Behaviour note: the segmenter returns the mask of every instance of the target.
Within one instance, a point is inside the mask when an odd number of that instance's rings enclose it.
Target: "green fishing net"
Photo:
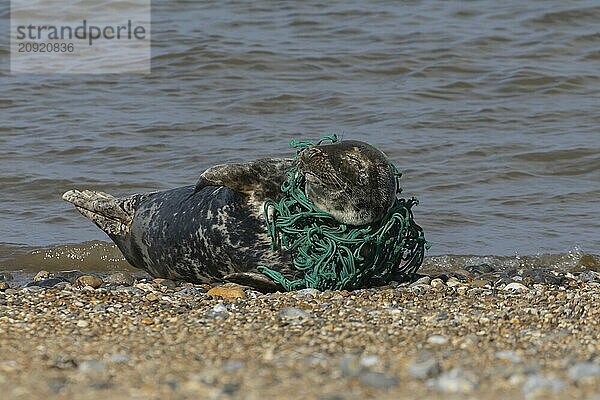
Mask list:
[[[324,290],[356,289],[368,285],[371,278],[378,278],[385,281],[400,274],[408,275],[414,273],[421,265],[425,250],[429,246],[424,237],[423,229],[413,220],[412,206],[419,204],[416,198],[405,199],[397,198],[393,206],[385,217],[375,223],[361,226],[352,226],[339,223],[330,215],[316,208],[304,193],[304,177],[296,165],[288,172],[286,181],[281,185],[282,195],[279,201],[266,200],[264,208],[268,236],[271,240],[273,250],[282,249],[291,252],[293,265],[297,272],[297,278],[289,279],[279,272],[260,265],[258,270],[280,284],[287,291],[309,288]],[[337,135],[323,137],[317,144],[309,141],[292,141],[290,145],[297,149],[296,158],[303,149],[321,144],[325,141],[337,142]],[[392,165],[399,195],[401,189],[399,183],[401,173]]]

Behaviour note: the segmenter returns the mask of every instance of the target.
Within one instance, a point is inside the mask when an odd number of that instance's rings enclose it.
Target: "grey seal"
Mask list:
[[[392,166],[383,152],[364,142],[348,140],[314,146],[302,150],[295,160],[266,158],[246,163],[216,165],[204,171],[195,185],[181,187],[170,190],[135,194],[118,198],[102,192],[86,190],[70,190],[63,194],[63,199],[73,204],[79,212],[92,221],[110,237],[130,264],[149,273],[153,276],[202,283],[220,280],[235,282],[265,290],[275,290],[280,287],[255,268],[260,265],[265,265],[293,280],[299,272],[293,269],[289,253],[272,249],[265,227],[264,202],[268,199],[278,200],[287,172],[297,163],[299,170],[306,177],[305,194],[319,209],[328,213],[341,223],[352,225],[361,225],[375,222],[383,217],[395,201],[397,186]]]

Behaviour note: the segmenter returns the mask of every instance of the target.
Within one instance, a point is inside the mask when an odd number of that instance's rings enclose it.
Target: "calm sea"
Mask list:
[[[148,75],[0,75],[0,269],[39,268],[110,268],[124,265],[112,247],[95,241],[108,241],[107,237],[59,197],[70,188],[92,188],[118,195],[192,184],[203,169],[217,163],[269,156],[292,156],[289,139],[310,139],[337,132],[342,138],[368,141],[384,151],[403,173],[404,194],[421,199],[414,213],[432,245],[429,255],[480,255],[505,256],[551,254],[562,260],[600,252],[600,7],[597,1],[372,1],[257,1],[155,1],[152,16],[152,73]],[[9,52],[3,47],[0,56],[6,61]],[[8,19],[8,9],[2,9],[2,19]]]

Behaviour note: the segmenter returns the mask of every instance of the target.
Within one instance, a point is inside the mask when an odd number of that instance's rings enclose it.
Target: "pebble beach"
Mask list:
[[[351,291],[320,291],[308,289],[287,293],[264,293],[232,284],[198,285],[140,276],[127,272],[91,274],[78,271],[40,272],[28,282],[16,283],[8,272],[0,275],[0,389],[7,399],[61,398],[68,399],[114,398],[119,399],[252,399],[277,398],[338,399],[456,398],[489,399],[521,398],[600,399],[600,309],[596,306],[600,295],[600,273],[594,271],[529,273],[501,279],[478,271],[445,273],[425,270],[408,282],[391,282],[383,286]]]
[[[0,7],[7,38],[0,47],[1,113],[0,140],[0,400],[64,399],[203,400],[289,399],[600,400],[600,67],[600,1],[302,1],[14,1]],[[413,216],[432,246],[417,274],[350,291],[265,292],[224,282],[197,284],[154,278],[130,266],[109,238],[60,197],[68,190],[96,190],[118,197],[195,185],[205,169],[226,163],[295,156],[289,141],[314,140],[333,133],[343,140],[361,140],[381,149],[402,174],[400,196],[420,199]],[[76,40],[78,24],[89,25],[133,23],[147,30],[146,41],[95,39]],[[21,28],[38,26],[37,36],[50,32],[48,25],[74,30],[74,41],[60,40],[78,51],[44,53],[41,46],[60,44],[49,37],[17,39]],[[168,226],[210,215],[183,210]],[[257,266],[221,248],[214,251],[249,269]],[[207,239],[202,228],[196,236],[215,244],[226,240],[222,231]],[[126,66],[148,73],[121,73]],[[175,243],[180,235],[164,235],[166,242]]]

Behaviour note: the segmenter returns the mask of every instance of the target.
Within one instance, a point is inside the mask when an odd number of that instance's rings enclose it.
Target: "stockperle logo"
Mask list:
[[[102,0],[91,2],[86,1],[30,0],[12,0],[10,16],[11,22],[11,54],[10,70],[12,74],[27,73],[84,73],[88,74],[121,73],[150,74],[150,48],[151,20],[149,0]]]

